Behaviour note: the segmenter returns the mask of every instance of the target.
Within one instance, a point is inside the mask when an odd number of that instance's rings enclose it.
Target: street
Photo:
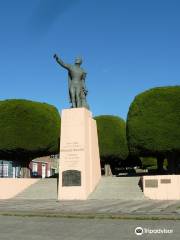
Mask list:
[[[0,216],[0,240],[28,240],[32,239],[39,240],[77,240],[116,240],[120,239],[124,240],[139,239],[165,239],[178,240],[180,235],[179,221],[171,220],[123,220],[97,219],[74,219],[66,218],[44,217],[22,217],[4,216]],[[140,227],[148,229],[152,231],[154,229],[161,229],[161,231],[168,230],[174,231],[171,233],[145,233],[138,237],[135,233],[135,227]]]

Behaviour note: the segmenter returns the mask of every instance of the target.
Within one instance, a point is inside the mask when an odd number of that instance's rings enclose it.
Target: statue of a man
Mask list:
[[[75,64],[73,65],[64,63],[55,53],[54,57],[59,65],[68,70],[68,82],[70,102],[72,103],[72,108],[75,108],[84,107],[88,109],[89,109],[86,99],[87,92],[85,82],[86,72],[80,67],[82,63],[82,59],[79,57],[78,56],[75,60]]]

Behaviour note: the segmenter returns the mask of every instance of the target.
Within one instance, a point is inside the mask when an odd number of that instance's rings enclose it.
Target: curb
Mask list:
[[[1,216],[6,216],[25,217],[40,217],[59,218],[63,218],[82,219],[103,219],[122,220],[168,220],[180,220],[180,216],[178,215],[173,215],[169,214],[165,215],[147,215],[127,214],[109,214],[89,213],[65,213],[61,213],[41,212],[24,212],[26,211],[20,212],[13,211],[9,212],[2,212],[1,210],[0,215]]]

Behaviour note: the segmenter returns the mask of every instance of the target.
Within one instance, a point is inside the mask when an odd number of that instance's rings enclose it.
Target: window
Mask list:
[[[2,162],[0,165],[0,177],[8,177],[8,164],[6,163],[3,164]]]
[[[3,177],[3,164],[0,164],[0,177]]]
[[[38,163],[33,162],[32,171],[33,172],[38,172]]]

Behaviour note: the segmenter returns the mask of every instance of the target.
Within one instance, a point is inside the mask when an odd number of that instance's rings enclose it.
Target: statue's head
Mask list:
[[[75,64],[80,64],[81,66],[82,62],[82,58],[80,57],[76,57],[75,60]]]

